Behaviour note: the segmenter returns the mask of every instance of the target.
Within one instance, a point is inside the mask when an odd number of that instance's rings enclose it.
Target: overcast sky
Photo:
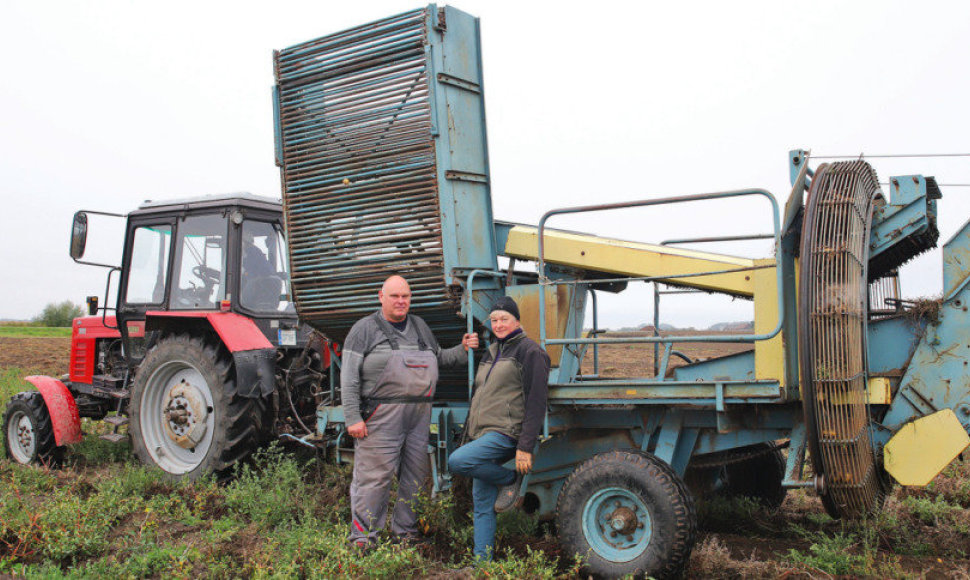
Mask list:
[[[452,4],[481,18],[494,216],[534,224],[546,210],[558,207],[751,187],[771,189],[783,205],[788,189],[787,150],[804,146],[817,154],[970,153],[967,68],[970,2],[674,2],[542,3],[465,0]],[[271,51],[423,5],[415,2],[134,2],[69,2],[4,0],[0,7],[0,189],[2,193],[0,318],[31,318],[50,302],[104,293],[105,270],[73,264],[67,253],[71,215],[80,208],[127,212],[143,201],[237,191],[280,197],[279,173],[273,162]],[[649,209],[550,224],[642,241],[770,231],[770,216],[764,203],[696,204],[673,213]],[[916,173],[936,176],[941,183],[970,183],[970,158],[873,160],[880,177]],[[690,325],[751,317],[747,303],[671,298],[668,322]],[[647,295],[633,292],[603,304],[603,324],[620,327],[651,318]],[[924,295],[940,292],[940,257],[935,251],[904,269],[904,292]],[[942,244],[970,215],[970,188],[943,188],[940,223]],[[765,245],[724,249],[755,257],[768,253]]]

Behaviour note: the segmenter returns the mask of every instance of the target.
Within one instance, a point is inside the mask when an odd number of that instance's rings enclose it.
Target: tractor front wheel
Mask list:
[[[557,505],[557,520],[561,541],[567,553],[583,556],[589,572],[596,576],[612,578],[629,575],[667,578],[679,575],[687,562],[695,540],[696,518],[692,497],[681,479],[667,464],[650,454],[632,451],[614,451],[595,456],[577,467],[564,483]]]
[[[8,404],[3,419],[3,431],[5,435],[5,445],[7,454],[13,461],[23,464],[38,464],[52,466],[60,465],[65,449],[56,445],[51,417],[40,392],[32,391],[15,394]]]
[[[174,477],[195,479],[210,471],[222,476],[235,464],[250,454],[257,445],[262,411],[259,399],[244,398],[234,395],[234,376],[231,357],[220,348],[204,342],[201,338],[180,335],[163,338],[146,355],[135,377],[130,407],[132,444],[135,455],[145,464],[156,466]]]

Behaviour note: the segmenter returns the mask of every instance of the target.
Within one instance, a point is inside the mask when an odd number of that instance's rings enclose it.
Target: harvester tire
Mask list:
[[[59,466],[63,460],[64,448],[56,445],[52,421],[43,397],[39,391],[17,393],[8,403],[3,418],[3,431],[5,438],[5,447],[7,455],[13,461],[23,464],[34,464],[55,467]]]
[[[696,533],[696,516],[693,499],[683,481],[667,464],[650,454],[634,451],[613,451],[594,456],[577,467],[566,480],[559,495],[556,518],[561,542],[567,554],[578,554],[584,558],[586,571],[598,577],[615,578],[632,574],[636,577],[672,578],[681,575],[694,545]]]
[[[235,376],[231,357],[221,347],[187,335],[164,337],[147,353],[136,374],[130,407],[131,422],[130,431],[134,454],[145,464],[159,468],[174,478],[196,479],[207,473],[213,473],[220,477],[227,475],[231,467],[251,454],[258,445],[264,408],[261,399],[233,396]]]
[[[786,461],[781,449],[776,448],[765,453],[737,463],[733,463],[725,466],[725,473],[726,485],[722,492],[728,497],[748,497],[755,500],[768,509],[776,509],[782,504],[787,494],[787,489],[781,486],[784,480]],[[758,446],[768,448],[770,444],[761,444]]]

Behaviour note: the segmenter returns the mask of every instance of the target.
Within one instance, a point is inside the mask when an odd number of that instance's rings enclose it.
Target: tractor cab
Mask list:
[[[118,292],[116,315],[119,330],[123,333],[127,330],[137,339],[148,313],[233,312],[251,319],[273,345],[291,341],[281,330],[296,329],[297,315],[291,299],[285,236],[283,232],[281,204],[277,201],[244,193],[157,202],[147,201],[128,215]],[[77,212],[72,233],[72,257],[80,262],[85,244],[87,212]]]

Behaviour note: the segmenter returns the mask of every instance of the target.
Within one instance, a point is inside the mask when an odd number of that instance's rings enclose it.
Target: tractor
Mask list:
[[[321,335],[300,324],[289,295],[287,248],[282,226],[281,203],[245,193],[146,203],[127,215],[80,211],[73,218],[70,253],[75,262],[108,268],[105,306],[99,308],[97,296],[88,297],[88,315],[73,320],[69,372],[61,377],[27,376],[37,391],[19,393],[8,403],[3,421],[8,456],[17,462],[56,464],[63,460],[64,446],[81,440],[80,418],[103,420],[112,427],[101,437],[117,443],[126,437],[118,428],[127,424],[134,454],[145,464],[156,466],[174,478],[196,478],[207,472],[224,474],[261,444],[273,438],[310,435],[316,406],[324,401],[331,345]],[[84,260],[90,215],[127,218],[121,267]],[[108,307],[107,294],[117,287],[116,307]]]

